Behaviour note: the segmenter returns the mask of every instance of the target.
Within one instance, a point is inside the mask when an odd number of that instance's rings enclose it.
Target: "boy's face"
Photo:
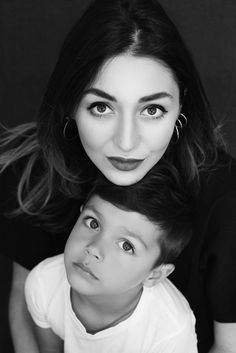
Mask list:
[[[79,218],[72,231],[65,248],[65,263],[68,279],[73,289],[81,294],[88,295],[107,295],[139,291],[142,286],[143,281],[150,275],[160,254],[160,248],[158,244],[158,238],[161,234],[161,230],[144,216],[135,212],[128,212],[120,209],[96,195],[93,195],[84,208]]]

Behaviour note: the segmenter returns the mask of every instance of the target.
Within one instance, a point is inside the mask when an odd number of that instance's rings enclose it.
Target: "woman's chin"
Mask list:
[[[104,174],[105,177],[111,182],[119,186],[128,186],[136,183],[142,179],[145,175],[147,173],[140,173],[132,171],[116,171],[110,172],[106,171]]]

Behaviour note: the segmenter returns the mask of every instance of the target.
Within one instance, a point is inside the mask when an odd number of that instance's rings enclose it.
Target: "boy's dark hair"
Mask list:
[[[90,192],[87,201],[92,195],[97,195],[104,200],[109,202],[121,209],[128,211],[133,211],[141,214],[145,216],[152,222],[156,224],[163,231],[159,239],[159,244],[161,249],[161,253],[156,265],[164,263],[172,263],[189,241],[192,233],[191,216],[193,209],[193,198],[183,184],[176,169],[171,165],[159,162],[143,179],[135,184],[128,186],[119,186],[114,184],[109,181],[101,174],[99,176]]]

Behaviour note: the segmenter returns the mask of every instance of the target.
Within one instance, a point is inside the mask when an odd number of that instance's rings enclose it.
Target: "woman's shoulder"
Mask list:
[[[6,167],[2,173],[0,173],[0,210],[2,205],[3,206],[5,211],[9,205],[9,208],[13,208],[17,207],[17,187],[21,177],[26,161],[20,160],[22,161],[16,161],[11,164],[7,167]]]
[[[217,194],[226,193],[229,191],[236,192],[236,161],[230,154],[223,150],[219,150],[217,160],[215,164],[212,169],[208,171],[201,174],[201,184],[203,189],[205,188],[214,190]]]
[[[14,161],[5,168],[0,174],[0,211],[1,209],[2,204],[3,205],[5,212],[9,207],[9,211],[11,209],[18,208],[17,194],[17,190],[18,186],[26,167],[29,160],[29,156],[26,156],[21,158]]]
[[[226,167],[230,165],[234,167],[234,169],[236,165],[236,161],[235,159],[230,153],[223,149],[219,149],[218,151],[218,155],[216,165],[218,165],[220,167]]]
[[[36,136],[36,123],[25,123],[27,124],[22,124],[13,128],[5,128],[1,129],[0,140],[0,195],[7,195],[10,190],[15,190],[16,186],[19,182],[30,157],[38,148]]]
[[[217,204],[225,205],[232,204],[232,202],[236,202],[236,160],[228,153],[220,149],[216,163],[212,169],[201,173],[200,176],[200,190],[197,199],[197,208],[199,212],[203,212],[199,210],[205,210],[206,213],[209,212],[212,207]]]

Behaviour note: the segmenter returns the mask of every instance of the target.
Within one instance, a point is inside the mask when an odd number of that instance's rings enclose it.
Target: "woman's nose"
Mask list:
[[[119,119],[115,133],[114,139],[115,143],[122,151],[127,152],[131,151],[137,147],[140,140],[139,130],[138,129],[137,122],[135,121],[135,117],[126,115]]]

